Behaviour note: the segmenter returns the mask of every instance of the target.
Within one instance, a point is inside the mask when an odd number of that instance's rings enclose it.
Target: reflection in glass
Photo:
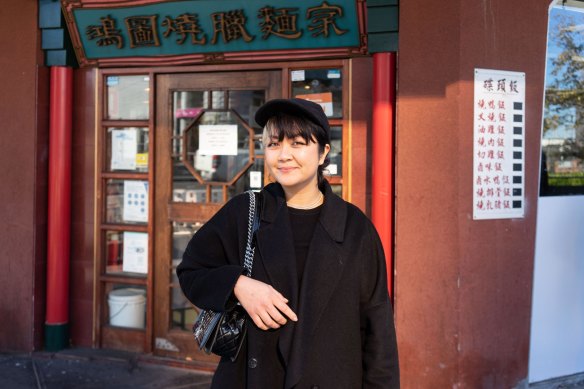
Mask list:
[[[236,181],[234,185],[228,188],[228,199],[230,199],[236,195],[244,192],[251,189],[254,190],[259,190],[263,187],[264,173],[264,159],[259,158],[255,160],[253,165],[246,172],[243,177]]]
[[[175,202],[224,202],[224,197],[222,183],[227,183],[244,174],[235,184],[236,188],[228,188],[226,195],[229,199],[242,188],[249,186],[250,177],[248,172],[244,172],[250,161],[250,127],[253,131],[252,146],[257,157],[262,155],[261,134],[262,130],[254,120],[255,111],[265,102],[265,90],[224,90],[222,91],[176,91],[173,95],[173,103],[174,115],[172,141],[173,177],[173,197]]]
[[[226,91],[212,91],[212,104],[211,109],[225,109],[225,97]]]
[[[172,238],[173,246],[172,250],[171,283],[171,315],[170,320],[171,328],[178,328],[186,331],[190,331],[193,323],[194,323],[198,314],[199,310],[186,299],[181,291],[176,273],[176,268],[181,261],[185,249],[192,236],[202,225],[202,223],[192,223],[172,222],[173,234]]]
[[[107,119],[114,120],[147,120],[149,117],[149,77],[144,75],[136,76],[106,76],[107,102]]]
[[[542,171],[540,195],[561,195],[584,194],[584,106],[581,99],[584,94],[584,79],[582,73],[584,58],[584,34],[582,28],[584,24],[584,11],[557,6],[551,9],[549,18],[544,116],[542,147]]]
[[[331,149],[329,155],[330,162],[328,166],[324,173],[332,176],[342,176],[342,126],[331,126]]]
[[[118,273],[122,272],[123,252],[123,236],[121,232],[115,231],[106,232],[106,273]]]
[[[291,70],[292,90],[293,97],[306,99],[320,104],[328,118],[342,118],[342,86],[341,69],[308,69],[304,70]]]
[[[259,125],[255,121],[255,114],[259,107],[265,103],[265,92],[262,90],[241,90],[239,91],[229,91],[229,108],[236,111],[242,118],[245,121],[252,127],[257,130],[262,130]]]
[[[107,128],[106,151],[106,170],[111,171],[148,172],[149,144],[149,133],[147,127],[126,127],[124,128]]]
[[[137,329],[144,329],[146,322],[146,289],[142,286],[118,284],[107,284],[105,290],[105,294],[107,302],[106,309],[107,322],[112,326]]]
[[[243,170],[250,159],[249,151],[249,131],[234,113],[230,111],[206,111],[195,124],[187,129],[186,134],[187,149],[186,160],[181,160],[188,168],[192,168],[205,182],[228,182],[235,178],[237,174]],[[202,139],[205,143],[199,144]]]
[[[110,179],[106,181],[106,222],[113,224],[147,224],[148,210],[148,181],[128,180]]]

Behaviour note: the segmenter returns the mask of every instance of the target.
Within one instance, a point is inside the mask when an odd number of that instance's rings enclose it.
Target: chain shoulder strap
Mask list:
[[[251,190],[247,191],[249,198],[250,206],[249,204],[248,227],[247,242],[246,244],[244,260],[245,275],[249,277],[251,276],[254,256],[255,251],[255,247],[252,245],[254,229],[254,222],[256,210],[256,198],[255,193]]]

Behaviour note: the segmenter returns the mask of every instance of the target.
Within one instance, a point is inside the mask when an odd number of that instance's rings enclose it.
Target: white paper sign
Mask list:
[[[111,147],[112,152],[111,159],[111,170],[136,170],[137,139],[137,129],[113,129],[111,138],[112,142]]]
[[[482,69],[475,69],[474,96],[473,197],[473,219],[495,219],[524,217],[525,196],[524,191],[524,163],[525,97],[525,73]]]
[[[292,82],[297,81],[304,81],[305,79],[305,71],[303,70],[292,70],[291,73],[291,80]]]
[[[199,125],[199,153],[202,155],[237,155],[237,146],[238,140],[237,125]]]
[[[148,222],[148,181],[144,181],[124,180],[124,196],[123,219],[124,221],[143,222]]]
[[[148,271],[148,233],[128,232],[123,232],[123,263],[122,270],[125,272],[133,272],[146,274]]]
[[[326,167],[325,171],[328,172],[329,175],[337,175],[338,173],[338,168],[337,164],[330,164]]]
[[[261,188],[262,186],[262,173],[258,171],[251,171],[250,174],[250,188]]]

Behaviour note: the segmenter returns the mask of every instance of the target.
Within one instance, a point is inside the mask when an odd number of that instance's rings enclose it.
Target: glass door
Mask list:
[[[190,330],[200,311],[182,295],[175,272],[190,237],[232,197],[249,189],[260,189],[264,184],[265,176],[261,143],[261,129],[254,120],[255,111],[267,100],[281,96],[281,71],[250,72],[235,72],[159,75],[156,80],[156,132],[154,252],[154,300],[153,321],[154,349],[156,354],[194,361],[200,364],[214,364],[218,359],[198,350]]]

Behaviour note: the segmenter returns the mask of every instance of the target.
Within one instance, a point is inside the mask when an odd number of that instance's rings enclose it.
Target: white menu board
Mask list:
[[[473,216],[474,220],[487,219],[519,218],[524,217],[524,168],[525,99],[525,73],[495,70],[475,69],[474,90],[474,98],[473,195]]]

